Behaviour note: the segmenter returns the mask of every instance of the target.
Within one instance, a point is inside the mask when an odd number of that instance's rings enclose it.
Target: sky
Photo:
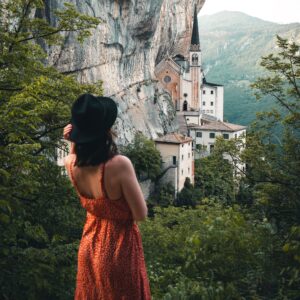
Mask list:
[[[224,10],[231,11],[240,11],[252,16],[260,18],[264,20],[270,21],[278,23],[285,23],[300,22],[300,0],[206,0],[205,4],[200,12],[200,16],[203,15],[210,15]]]

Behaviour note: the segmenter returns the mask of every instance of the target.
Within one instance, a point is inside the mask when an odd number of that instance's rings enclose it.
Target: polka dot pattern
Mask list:
[[[132,217],[131,211],[125,199],[113,200],[108,199],[104,190],[103,179],[105,165],[101,165],[101,184],[102,194],[100,198],[96,199],[89,199],[80,194],[73,175],[73,162],[70,166],[71,179],[80,199],[81,204],[87,211],[86,219],[80,244],[78,254],[78,266],[76,283],[75,300],[146,300],[151,299],[149,283],[147,276],[140,232]]]

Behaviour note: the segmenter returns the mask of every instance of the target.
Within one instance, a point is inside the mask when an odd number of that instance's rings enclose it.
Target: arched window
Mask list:
[[[192,57],[192,65],[198,65],[198,55],[197,54],[193,54]]]
[[[188,105],[187,101],[184,101],[183,106],[183,111],[187,111]]]

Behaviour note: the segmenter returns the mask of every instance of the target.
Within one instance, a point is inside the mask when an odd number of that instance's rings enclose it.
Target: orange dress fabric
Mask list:
[[[101,177],[100,181],[102,192],[102,196],[97,199],[90,199],[81,195],[76,184],[72,171],[74,163],[71,163],[70,172],[73,184],[76,189],[82,205],[87,211],[86,221],[84,227],[78,253],[78,264],[75,295],[75,300],[146,300],[151,299],[149,283],[147,276],[140,232],[133,219],[131,211],[125,199],[111,200],[107,197],[103,183],[105,164],[102,164],[100,169]]]

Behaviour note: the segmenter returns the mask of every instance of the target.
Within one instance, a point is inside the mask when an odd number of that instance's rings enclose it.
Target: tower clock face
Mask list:
[[[164,77],[164,82],[167,83],[171,82],[171,77],[167,75],[167,76]]]

